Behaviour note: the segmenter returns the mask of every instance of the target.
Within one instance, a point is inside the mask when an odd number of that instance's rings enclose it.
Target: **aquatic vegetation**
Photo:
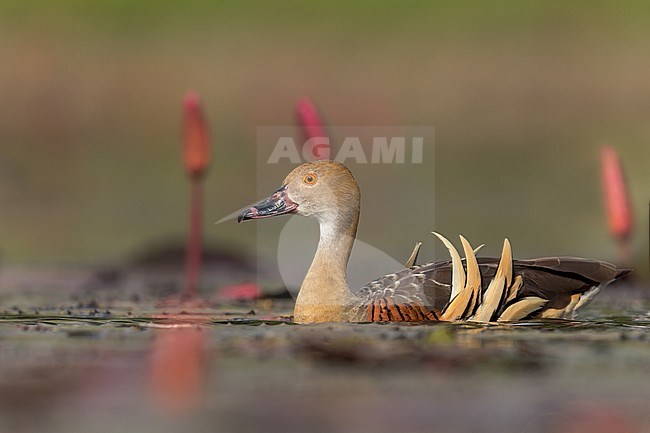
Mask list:
[[[188,297],[196,297],[198,293],[198,286],[200,277],[202,242],[203,189],[202,182],[210,163],[210,136],[206,120],[202,111],[198,94],[194,92],[188,92],[185,97],[183,106],[184,112],[183,154],[185,166],[191,185],[190,222],[186,256],[186,283],[184,295]]]

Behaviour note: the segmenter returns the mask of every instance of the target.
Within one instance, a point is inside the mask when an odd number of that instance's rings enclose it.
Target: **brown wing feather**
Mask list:
[[[594,260],[572,257],[551,257],[526,260],[518,260],[516,261],[520,266],[529,268],[542,270],[553,273],[558,273],[572,277],[590,283],[594,283],[598,284],[612,280],[621,276],[621,273],[627,273],[627,270],[620,270],[614,265],[610,263]]]
[[[562,309],[570,304],[573,299],[572,295],[585,293],[591,290],[596,286],[609,282],[626,274],[630,271],[617,269],[615,265],[605,262],[594,260],[570,257],[557,257],[528,260],[513,260],[513,275],[521,277],[522,283],[515,297],[500,307],[499,313],[503,313],[507,308],[522,299],[527,297],[544,299],[549,301],[542,308]],[[434,303],[440,312],[440,296],[442,292],[441,288],[451,284],[452,275],[452,266],[451,261],[421,265],[418,271],[426,275],[423,289],[424,295]],[[483,290],[488,287],[495,275],[499,258],[478,258]],[[442,308],[447,306],[448,302]]]

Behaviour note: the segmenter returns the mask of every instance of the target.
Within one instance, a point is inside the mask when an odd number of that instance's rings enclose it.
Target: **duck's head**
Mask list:
[[[354,177],[348,168],[337,162],[326,160],[319,160],[305,163],[295,168],[285,179],[281,187],[270,196],[262,201],[244,210],[238,217],[238,222],[244,220],[265,218],[280,215],[294,213],[315,218],[321,222],[330,222],[345,217],[354,215],[358,217],[360,198],[360,193],[358,185]]]

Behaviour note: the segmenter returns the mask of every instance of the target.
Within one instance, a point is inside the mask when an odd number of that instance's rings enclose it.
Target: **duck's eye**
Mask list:
[[[308,185],[313,185],[316,183],[317,179],[317,177],[315,173],[308,173],[310,174],[306,174],[303,178],[303,182]]]

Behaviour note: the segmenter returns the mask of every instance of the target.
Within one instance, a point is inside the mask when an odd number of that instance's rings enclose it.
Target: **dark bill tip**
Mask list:
[[[254,219],[257,213],[257,209],[253,207],[252,207],[242,211],[238,216],[237,218],[237,222],[239,223],[246,220],[253,219]]]

